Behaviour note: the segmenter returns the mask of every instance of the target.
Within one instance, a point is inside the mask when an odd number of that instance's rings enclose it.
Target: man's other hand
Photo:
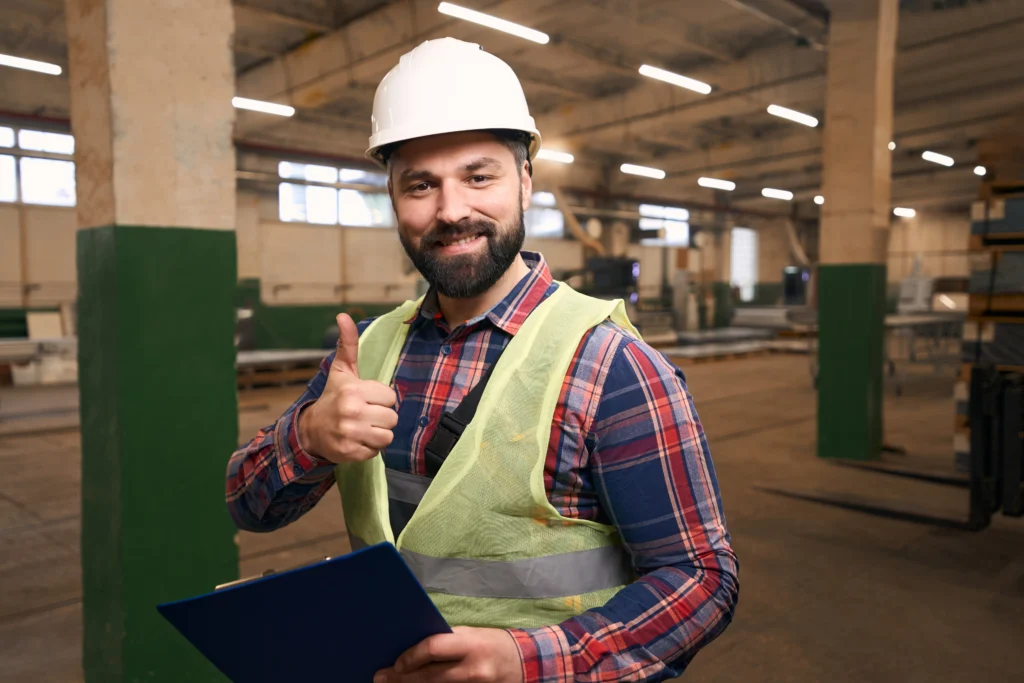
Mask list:
[[[378,672],[373,683],[523,683],[522,664],[519,650],[512,636],[505,630],[485,628],[455,627],[452,634],[441,634],[425,639],[405,652],[396,662],[393,668]]]

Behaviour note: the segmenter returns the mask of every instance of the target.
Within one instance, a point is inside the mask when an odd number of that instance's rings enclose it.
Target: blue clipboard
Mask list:
[[[228,678],[236,683],[299,681],[337,681],[371,683],[375,672],[391,666],[403,652],[428,636],[452,631],[393,545],[384,542],[344,556],[225,587],[210,593],[157,606],[158,611]]]

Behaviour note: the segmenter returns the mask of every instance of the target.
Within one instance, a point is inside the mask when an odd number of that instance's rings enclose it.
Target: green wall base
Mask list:
[[[883,434],[883,406],[884,318],[886,306],[886,267],[881,264],[841,264],[819,266],[818,292],[819,326],[818,428],[818,457],[869,460],[880,457]]]
[[[255,349],[300,349],[321,348],[326,329],[335,326],[336,315],[341,312],[348,312],[356,322],[364,318],[378,316],[394,309],[397,304],[379,303],[355,303],[320,305],[293,305],[273,306],[262,303],[260,296],[260,279],[244,279],[238,282],[236,301],[238,307],[252,309],[251,328],[251,347]]]
[[[79,306],[78,310],[82,453],[82,562],[84,597],[84,668],[87,683],[221,681],[225,678],[159,615],[155,605],[212,590],[215,585],[237,577],[238,559],[233,526],[224,503],[224,466],[238,439],[233,337],[236,278],[235,235],[230,231],[115,226],[81,230],[77,236]]]

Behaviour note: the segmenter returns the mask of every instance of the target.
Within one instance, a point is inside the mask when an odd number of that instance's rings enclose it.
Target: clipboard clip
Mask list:
[[[266,570],[260,574],[242,578],[215,586],[215,591],[252,582],[278,573],[278,571],[272,568]],[[332,559],[330,556],[326,556],[322,559],[293,566],[286,569],[283,571],[289,571],[306,567],[325,561]]]

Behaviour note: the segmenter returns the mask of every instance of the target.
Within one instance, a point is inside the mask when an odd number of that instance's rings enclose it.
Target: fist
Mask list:
[[[393,389],[380,382],[360,379],[358,367],[358,332],[354,322],[346,313],[337,317],[339,332],[336,354],[329,371],[327,382],[320,398],[300,413],[298,429],[301,445],[310,455],[336,463],[356,462],[370,459],[391,443],[398,418],[395,408],[396,395]]]

